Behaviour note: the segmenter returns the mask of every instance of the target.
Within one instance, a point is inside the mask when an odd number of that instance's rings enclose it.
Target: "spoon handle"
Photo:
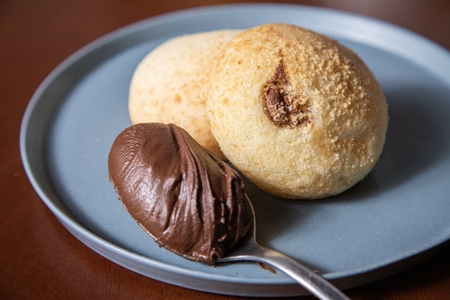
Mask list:
[[[320,299],[327,300],[339,300],[350,299],[333,285],[322,277],[304,266],[298,262],[283,254],[274,250],[263,247],[258,244],[253,244],[254,248],[250,255],[252,260],[268,264],[284,272],[293,278],[314,295]]]

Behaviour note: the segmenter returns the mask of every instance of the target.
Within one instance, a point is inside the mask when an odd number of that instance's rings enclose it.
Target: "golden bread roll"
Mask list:
[[[141,62],[136,69],[130,84],[129,97],[129,112],[131,120],[134,124],[152,122],[173,123],[185,129],[200,144],[220,158],[225,159],[210,131],[209,122],[206,115],[206,90],[211,71],[219,55],[225,46],[239,31],[233,30],[218,30],[220,31],[205,32],[177,37],[167,41],[149,53]]]
[[[219,58],[211,77],[208,93],[207,110],[212,132],[229,161],[254,183],[266,192],[285,198],[314,199],[339,194],[365,177],[376,163],[383,149],[388,122],[387,104],[379,83],[364,62],[351,50],[332,39],[293,25],[281,24],[266,24],[242,32],[229,43]]]

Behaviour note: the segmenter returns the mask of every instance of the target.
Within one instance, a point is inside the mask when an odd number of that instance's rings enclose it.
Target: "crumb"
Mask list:
[[[267,270],[272,273],[275,274],[277,273],[275,269],[274,268],[259,262],[256,262],[257,265],[261,268],[265,270]]]

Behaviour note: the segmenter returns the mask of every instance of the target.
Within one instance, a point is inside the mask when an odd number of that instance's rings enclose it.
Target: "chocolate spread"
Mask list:
[[[244,185],[237,172],[197,143],[185,130],[172,124],[148,123],[134,125],[121,132],[113,143],[108,159],[109,177],[125,208],[137,222],[156,242],[160,246],[188,259],[213,264],[248,231],[248,225],[244,224],[243,213]]]

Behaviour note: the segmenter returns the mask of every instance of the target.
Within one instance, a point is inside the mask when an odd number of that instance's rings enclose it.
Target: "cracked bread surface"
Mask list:
[[[373,168],[383,149],[388,122],[387,103],[378,81],[363,61],[351,50],[333,39],[293,25],[283,24],[266,24],[245,31],[236,36],[225,48],[218,60],[210,79],[207,100],[207,112],[212,132],[223,152],[233,165],[262,190],[283,198],[306,199],[323,198],[341,193],[365,177]]]

